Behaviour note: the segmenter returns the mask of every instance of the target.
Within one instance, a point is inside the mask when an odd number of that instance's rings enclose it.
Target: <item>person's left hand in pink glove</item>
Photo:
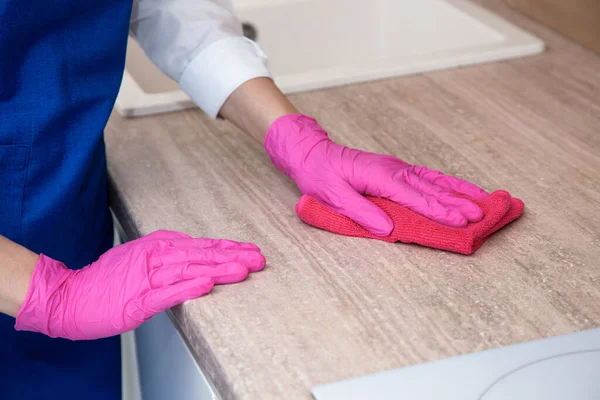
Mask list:
[[[485,191],[469,182],[420,166],[412,165],[392,156],[370,153],[342,146],[332,141],[326,132],[314,119],[298,114],[281,116],[270,126],[265,139],[265,148],[275,166],[297,183],[301,192],[315,198],[339,213],[349,217],[375,235],[388,236],[393,228],[393,223],[387,214],[362,195],[368,195],[389,199],[441,224],[454,227],[465,227],[467,223],[480,221],[483,216],[482,210],[475,204],[467,199],[456,197],[457,192],[478,200],[489,196]]]
[[[25,301],[16,316],[16,329],[40,332],[52,337],[60,337],[74,340],[102,338],[120,334],[134,329],[157,313],[186,301],[209,293],[215,284],[228,284],[244,280],[250,272],[259,271],[265,267],[265,259],[256,245],[225,240],[207,239],[197,239],[181,233],[169,231],[158,231],[141,238],[118,246],[108,251],[95,262],[79,270],[70,270],[63,263],[41,255],[35,266]]]

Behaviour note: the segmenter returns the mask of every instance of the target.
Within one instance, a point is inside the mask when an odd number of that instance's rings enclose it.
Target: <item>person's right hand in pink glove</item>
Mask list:
[[[275,166],[295,181],[302,193],[314,197],[335,211],[350,218],[377,236],[388,236],[394,227],[388,214],[362,196],[367,195],[389,199],[439,223],[454,227],[464,227],[470,222],[479,222],[483,216],[482,210],[473,202],[454,196],[457,192],[479,201],[489,195],[485,191],[471,183],[422,166],[412,165],[393,156],[370,153],[342,146],[332,141],[325,130],[311,117],[291,114],[279,118],[270,126],[265,139],[265,148]]]
[[[39,332],[52,337],[60,337],[73,340],[94,339],[116,335],[135,329],[155,314],[186,301],[209,293],[215,284],[228,284],[244,280],[250,272],[259,271],[265,267],[265,259],[256,245],[225,240],[199,239],[180,233],[168,231],[158,231],[141,238],[118,246],[108,251],[95,262],[79,270],[70,270],[63,263],[41,255],[35,268],[25,301],[17,315],[15,329]]]

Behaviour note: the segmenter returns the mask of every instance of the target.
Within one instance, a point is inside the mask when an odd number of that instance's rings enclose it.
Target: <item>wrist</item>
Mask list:
[[[18,312],[26,297],[33,273],[39,257],[38,255],[19,245],[1,236],[0,237],[0,260],[2,260],[0,267],[0,312],[14,317]]]
[[[287,99],[270,78],[255,78],[246,82],[233,92],[224,104],[219,113],[222,117],[231,122],[239,128],[247,133],[258,141],[263,142],[265,138],[265,134],[274,121],[278,118],[286,115],[299,113],[291,102]]]

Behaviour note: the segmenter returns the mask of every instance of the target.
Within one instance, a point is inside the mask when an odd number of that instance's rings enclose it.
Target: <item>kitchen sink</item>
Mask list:
[[[462,0],[233,0],[236,12],[244,27],[244,34],[258,42],[269,57],[269,67],[276,82],[285,93],[291,93],[448,68],[525,56],[543,52],[544,46],[542,41],[472,2]],[[137,116],[179,110],[195,106],[179,88],[177,83],[163,75],[160,70],[149,61],[135,41],[130,37],[125,71],[121,88],[115,107],[122,116]]]

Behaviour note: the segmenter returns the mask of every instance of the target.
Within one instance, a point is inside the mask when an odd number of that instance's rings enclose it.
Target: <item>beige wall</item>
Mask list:
[[[599,53],[600,53],[600,0],[505,0],[512,6],[529,16],[543,23],[553,29],[583,45]]]

